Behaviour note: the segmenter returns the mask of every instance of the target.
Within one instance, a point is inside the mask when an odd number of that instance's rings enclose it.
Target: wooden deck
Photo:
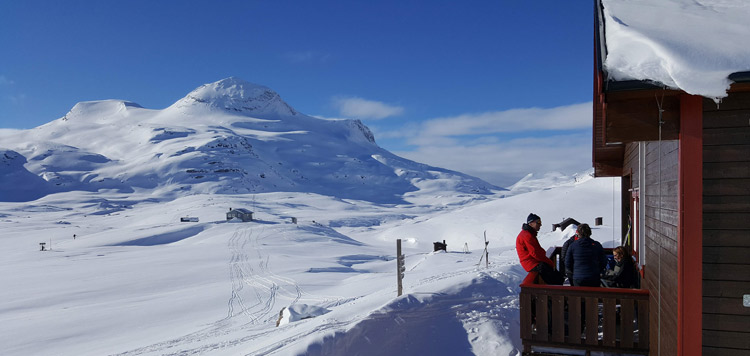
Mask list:
[[[550,354],[550,350],[561,350],[568,349],[585,350],[587,354],[591,351],[608,352],[623,354],[649,354],[649,291],[640,289],[581,287],[547,285],[543,283],[536,272],[530,272],[521,284],[520,303],[520,332],[525,355]],[[553,249],[549,254],[554,255]]]

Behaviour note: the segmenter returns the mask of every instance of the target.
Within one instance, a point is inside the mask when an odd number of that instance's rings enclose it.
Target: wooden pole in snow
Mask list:
[[[404,264],[405,260],[405,256],[401,255],[401,239],[397,239],[397,280],[398,292],[397,296],[401,296],[403,292],[402,280],[404,275],[403,274],[405,270],[405,266]]]
[[[484,262],[486,266],[486,268],[490,268],[490,251],[486,248],[489,247],[490,243],[487,239],[487,230],[484,230]]]
[[[481,265],[482,258],[483,260],[484,258],[486,262],[486,266],[488,269],[488,263],[489,265],[488,258],[489,258],[488,253],[488,245],[489,243],[486,238],[486,229],[484,232],[485,248],[482,254],[481,256],[480,254],[480,260],[477,265],[477,266]]]

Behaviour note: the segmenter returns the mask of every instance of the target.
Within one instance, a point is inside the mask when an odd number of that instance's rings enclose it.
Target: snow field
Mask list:
[[[383,205],[306,193],[278,193],[235,195],[189,195],[175,198],[169,193],[134,194],[73,192],[55,194],[27,203],[0,203],[0,245],[5,253],[1,265],[0,336],[4,355],[317,355],[385,354],[476,355],[516,354],[521,345],[518,336],[518,283],[526,273],[519,267],[514,249],[515,236],[529,211],[541,215],[545,224],[539,238],[544,247],[562,243],[563,233],[549,231],[552,223],[568,215],[586,223],[603,214],[607,223],[613,184],[609,179],[588,179],[503,198],[498,195],[464,204],[447,193],[421,195],[418,201],[432,204]],[[395,238],[402,238],[406,262],[403,296],[396,298]],[[275,326],[282,308],[325,308],[314,316]],[[256,222],[226,222],[225,214],[229,207],[254,210]],[[479,264],[486,229],[489,242],[489,268]],[[611,226],[595,227],[594,238],[606,237],[614,230]],[[446,240],[449,252],[432,252],[432,242]],[[41,252],[37,243],[51,240],[52,251]],[[199,217],[199,222],[179,223],[183,216]],[[469,246],[469,253],[463,253],[464,242]]]

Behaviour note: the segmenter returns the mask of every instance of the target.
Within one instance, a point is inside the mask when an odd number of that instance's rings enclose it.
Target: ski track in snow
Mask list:
[[[288,299],[292,305],[303,299],[321,303],[325,307],[333,307],[350,302],[359,298],[352,298],[317,296],[306,293],[294,280],[276,275],[268,267],[271,256],[265,255],[261,240],[276,236],[270,233],[266,235],[264,227],[258,232],[250,228],[238,228],[228,240],[227,245],[231,255],[229,262],[229,274],[232,290],[227,305],[227,316],[206,328],[181,337],[147,346],[123,353],[117,356],[146,355],[201,355],[243,345],[255,340],[271,336],[280,329],[258,329],[266,325],[273,323],[278,316],[278,295]],[[311,335],[329,331],[339,332],[364,320],[365,315],[342,321],[334,320],[310,329],[304,327],[297,331],[287,332],[281,340],[264,345],[244,355],[268,355]],[[473,298],[463,300],[454,299],[450,302],[452,313],[471,316],[477,306],[484,303],[483,309],[493,310],[492,314],[497,314],[499,310],[506,310],[509,304],[517,303],[517,295],[510,298],[500,298],[496,300],[478,301]],[[462,275],[481,272],[476,268],[469,268],[434,276],[419,279],[410,287],[413,288]],[[428,307],[428,311],[417,311],[416,315],[425,318],[433,309]],[[377,319],[387,317],[377,312],[366,317]],[[428,256],[426,255],[409,270],[415,270]],[[290,324],[284,327],[298,329],[302,324]],[[205,342],[212,339],[217,341],[210,343]],[[441,293],[434,295],[441,299]]]
[[[324,307],[331,307],[347,303],[358,298],[349,298],[329,296],[318,296],[307,293],[293,279],[280,276],[269,270],[270,255],[265,255],[261,241],[275,235],[271,233],[264,235],[265,227],[259,232],[249,227],[238,227],[228,240],[227,245],[231,255],[229,262],[229,277],[231,284],[231,294],[227,303],[227,315],[204,329],[173,339],[142,347],[115,355],[124,356],[157,354],[162,355],[198,355],[239,345],[274,333],[277,329],[259,331],[257,327],[273,323],[278,316],[278,295],[291,300],[287,305],[293,305],[302,299],[319,302]],[[298,333],[291,337],[253,352],[252,355],[263,355],[283,347],[293,341],[324,330],[338,328],[351,322],[335,322]],[[228,336],[229,340],[205,344],[207,339],[220,339]],[[232,338],[230,334],[247,335],[240,338]],[[198,344],[198,347],[190,348],[189,344]]]

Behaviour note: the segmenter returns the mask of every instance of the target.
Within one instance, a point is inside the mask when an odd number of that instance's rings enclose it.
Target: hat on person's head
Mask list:
[[[585,238],[590,237],[592,233],[591,229],[589,225],[584,223],[584,224],[579,225],[577,229],[577,233],[581,238]]]
[[[527,218],[527,224],[536,221],[541,220],[541,218],[537,215],[531,212]]]

